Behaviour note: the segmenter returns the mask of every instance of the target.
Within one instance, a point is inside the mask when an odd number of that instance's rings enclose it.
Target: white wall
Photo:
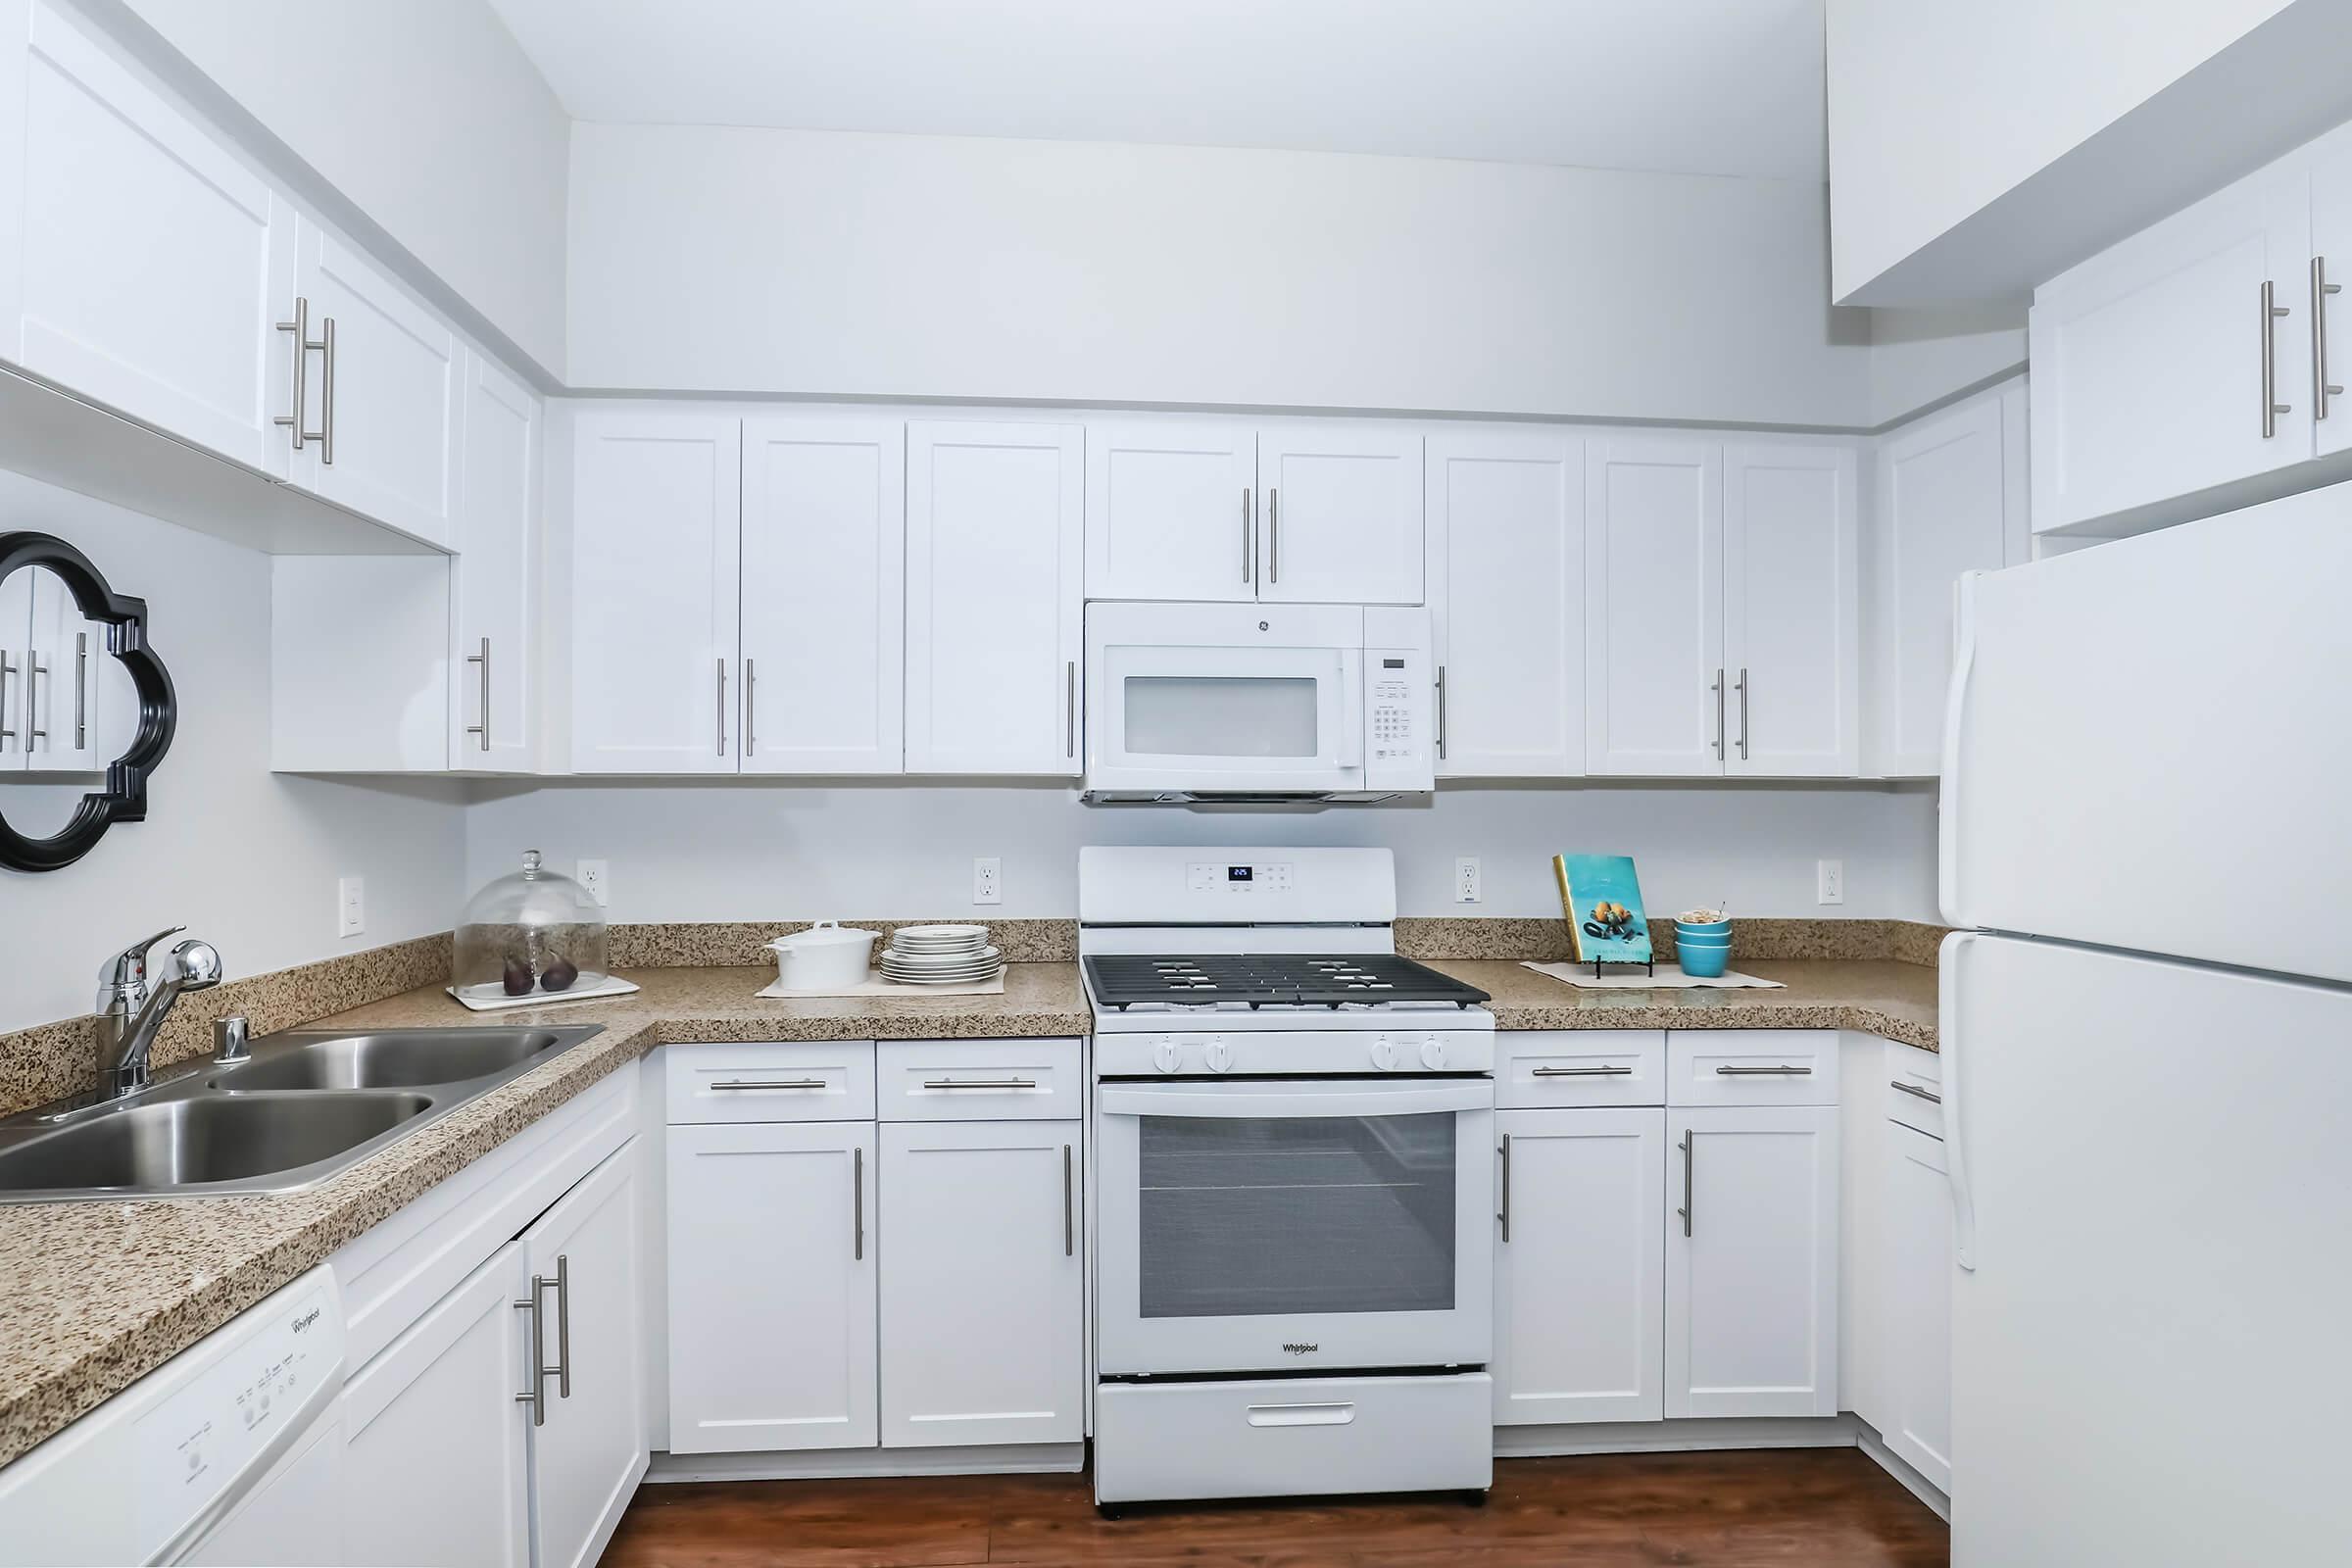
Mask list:
[[[495,786],[466,810],[466,880],[473,886],[514,868],[530,847],[566,872],[580,857],[609,859],[612,918],[625,922],[837,917],[1075,916],[1077,849],[1088,844],[1384,845],[1396,850],[1401,912],[1421,915],[1558,915],[1548,858],[1562,850],[1634,854],[1653,910],[1722,903],[1740,914],[1935,918],[1935,794],[1919,788],[1694,785],[1446,788],[1426,803],[1305,811],[1084,807],[1062,787],[870,783],[849,788],[736,782],[694,785],[597,783]],[[988,909],[970,904],[972,858],[1002,857],[1004,904]],[[1844,860],[1848,903],[1829,909],[1814,904],[1816,858]],[[1474,906],[1449,902],[1453,858],[1480,857],[1486,898]]]
[[[1868,321],[1829,310],[1824,190],[1816,183],[1312,153],[580,122],[572,134],[569,379],[577,387],[779,394],[1264,406],[1845,425],[1868,423]]]
[[[118,591],[147,599],[152,646],[172,673],[181,712],[174,742],[150,782],[148,819],[114,827],[86,858],[60,871],[0,875],[0,1032],[88,1012],[101,960],[122,945],[161,928],[183,923],[218,947],[233,978],[446,929],[452,924],[464,894],[462,785],[449,781],[339,782],[269,774],[270,558],[0,469],[0,532],[29,528],[58,534],[88,554]],[[353,872],[366,878],[367,932],[349,940],[336,936],[336,878]],[[25,784],[0,782],[0,812]],[[53,811],[31,826],[46,828],[64,819]]]
[[[1931,404],[1960,391],[2023,369],[2028,358],[2025,309],[2020,306],[1995,305],[1954,310],[1871,310],[1871,425],[1878,428],[1903,419]]]
[[[485,0],[112,0],[131,11],[554,377],[564,376],[565,228],[569,121],[558,99]]]

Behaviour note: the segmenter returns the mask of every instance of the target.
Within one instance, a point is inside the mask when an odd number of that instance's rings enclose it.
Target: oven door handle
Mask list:
[[[1148,1115],[1230,1119],[1253,1119],[1367,1115],[1397,1115],[1492,1109],[1494,1085],[1483,1079],[1356,1083],[1325,1081],[1315,1084],[1251,1081],[1222,1084],[1102,1084],[1098,1091],[1097,1106],[1103,1115]]]

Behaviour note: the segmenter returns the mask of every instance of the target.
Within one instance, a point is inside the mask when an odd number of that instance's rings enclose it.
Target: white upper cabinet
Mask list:
[[[307,441],[291,465],[293,481],[328,500],[437,545],[451,545],[460,489],[463,387],[463,349],[454,331],[366,257],[306,219],[300,225],[295,292],[307,311],[313,340],[329,344],[308,361],[302,420],[321,438]]]
[[[65,581],[47,569],[30,571],[30,631],[24,643],[22,719],[26,767],[36,771],[98,772],[127,750],[137,724],[136,693],[109,651],[106,623],[85,619]],[[24,628],[11,622],[2,635],[11,638]]]
[[[1261,432],[1257,442],[1259,478],[1257,598],[1268,602],[1422,604],[1423,600],[1423,442],[1418,433],[1333,424],[1311,428],[1285,427]]]
[[[1587,448],[1585,546],[1588,772],[1657,776],[1721,774],[1727,691],[1723,653],[1723,458],[1721,446],[1694,440],[1628,437],[1592,441]]]
[[[583,773],[733,773],[737,767],[740,419],[687,411],[578,412],[574,417],[570,661],[573,767]]]
[[[1729,774],[1768,776],[1852,776],[1859,766],[1858,464],[1851,447],[1785,444],[1728,446],[1723,467],[1724,662],[1730,677],[1724,769]]]
[[[2340,289],[2352,276],[2352,124],[2320,139],[2310,151],[2311,259],[2308,281],[2309,375],[2306,393],[2313,413],[2315,452],[2323,457],[2352,448],[2352,409],[2340,389],[2352,381],[2345,372],[2352,367],[2352,307]],[[2287,340],[2280,339],[2281,364],[2302,364],[2301,356],[2286,356]]]
[[[2020,384],[1917,421],[1886,437],[1877,453],[1872,519],[1870,772],[1888,777],[1932,777],[1938,774],[1946,691],[1951,673],[1956,581],[1963,573],[2020,564],[2027,558],[2026,389]]]
[[[1256,598],[1256,436],[1246,424],[1140,422],[1092,422],[1086,427],[1086,596],[1093,600],[1248,601]]]
[[[904,757],[905,541],[904,426],[896,420],[773,416],[744,420],[742,518],[742,772],[750,773],[877,774],[901,772]]]
[[[1585,524],[1584,445],[1577,439],[1544,434],[1447,434],[1429,437],[1427,473],[1427,585],[1432,613],[1439,708],[1437,771],[1440,777],[1575,776],[1585,769]]]
[[[467,351],[464,402],[462,494],[450,578],[453,603],[449,756],[455,770],[528,772],[538,765],[539,698],[537,627],[543,408],[539,400],[478,354]]]
[[[292,340],[274,326],[290,310],[295,292],[296,217],[283,197],[102,46],[45,3],[30,6],[29,46],[7,70],[23,72],[24,95],[12,112],[23,139],[23,206],[0,211],[0,243],[14,242],[0,280],[0,303],[17,277],[15,308],[0,324],[0,354],[75,392],[275,477],[286,475],[290,434],[272,421],[289,411]]]
[[[2034,528],[2047,531],[2269,472],[2313,456],[2308,280],[2312,242],[2311,175],[2300,155],[2241,181],[2071,270],[2036,290],[2031,317]]]
[[[921,421],[907,426],[906,767],[910,774],[1073,775],[1078,772],[1082,639],[1083,472],[1081,428],[1061,424]]]

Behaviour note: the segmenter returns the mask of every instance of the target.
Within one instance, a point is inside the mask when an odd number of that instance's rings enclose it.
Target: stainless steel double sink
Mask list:
[[[601,1026],[562,1028],[461,1027],[364,1032],[290,1031],[254,1041],[250,1057],[230,1064],[208,1059],[160,1076],[149,1088],[109,1102],[44,1107],[0,1121],[0,1203],[289,1193],[315,1186],[601,1032]]]

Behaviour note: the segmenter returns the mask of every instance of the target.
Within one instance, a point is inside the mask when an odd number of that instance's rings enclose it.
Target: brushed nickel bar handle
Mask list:
[[[1693,1186],[1693,1152],[1695,1137],[1695,1129],[1687,1129],[1678,1146],[1683,1157],[1684,1204],[1676,1210],[1683,1223],[1683,1233],[1687,1240],[1693,1235],[1694,1191]]]
[[[756,660],[748,656],[745,661],[746,669],[745,674],[744,697],[746,708],[745,720],[742,728],[743,740],[743,757],[750,758],[756,754]]]
[[[544,1316],[542,1304],[543,1288],[549,1281],[535,1274],[531,1277],[529,1296],[514,1302],[514,1309],[528,1312],[530,1318],[529,1339],[530,1388],[515,1395],[515,1401],[532,1405],[532,1423],[536,1428],[545,1424],[545,1383],[550,1370],[544,1362]]]
[[[316,346],[309,337],[308,298],[297,296],[293,320],[275,322],[276,329],[293,335],[292,415],[273,417],[273,424],[291,429],[291,449],[298,452],[304,450],[309,434],[304,427],[303,418],[307,404],[307,370],[308,353]]]
[[[2291,406],[2276,402],[2276,348],[2274,330],[2274,319],[2290,314],[2289,308],[2277,305],[2275,284],[2267,277],[2260,286],[2261,327],[2262,437],[2267,440],[2275,437],[2277,430],[2277,416],[2291,412]]]
[[[1750,684],[1748,667],[1741,666],[1737,684],[1740,703],[1740,727],[1739,750],[1740,758],[1743,761],[1749,759],[1749,725]]]
[[[21,667],[6,659],[5,651],[0,651],[0,741],[21,737],[17,729],[7,725],[6,690],[9,678],[20,673]]]
[[[1269,568],[1267,581],[1271,584],[1279,584],[1279,552],[1280,546],[1278,490],[1270,487],[1268,493]]]
[[[2314,419],[2323,420],[2328,416],[2330,397],[2344,393],[2343,385],[2329,383],[2328,368],[2327,318],[2327,297],[2341,291],[2341,285],[2328,282],[2326,278],[2326,257],[2314,256],[2311,261],[2312,319],[2311,335],[2314,381]]]
[[[1501,1186],[1499,1215],[1501,1243],[1507,1245],[1510,1241],[1511,1201],[1511,1134],[1505,1133],[1501,1136],[1500,1151],[1500,1170]]]
[[[1808,1065],[1783,1064],[1771,1066],[1719,1065],[1716,1070],[1717,1074],[1729,1076],[1763,1075],[1810,1075],[1814,1069]]]
[[[1568,1077],[1632,1075],[1636,1070],[1633,1066],[1617,1065],[1601,1065],[1586,1067],[1560,1067],[1539,1066],[1533,1069],[1531,1075],[1537,1077]]]
[[[719,1091],[765,1090],[793,1090],[821,1089],[827,1087],[827,1081],[819,1077],[790,1080],[766,1080],[762,1081],[729,1080],[715,1081],[706,1086],[709,1090]]]
[[[568,1326],[568,1267],[567,1254],[559,1253],[554,1283],[557,1291],[558,1318],[558,1362],[559,1397],[568,1400],[570,1363]]]
[[[478,666],[478,724],[466,727],[466,733],[479,736],[479,751],[486,753],[490,750],[490,707],[491,703],[490,664],[490,639],[486,635],[479,640],[478,654],[466,656],[466,662]]]
[[[1442,663],[1438,669],[1435,685],[1435,692],[1437,709],[1436,743],[1437,757],[1442,760],[1447,758],[1446,706],[1446,667]]]
[[[725,709],[726,693],[726,662],[722,656],[714,659],[715,674],[715,694],[714,703],[715,724],[715,756],[724,757],[726,750]]]
[[[1016,1077],[997,1080],[962,1080],[941,1079],[924,1080],[922,1087],[928,1090],[980,1089],[987,1090],[1024,1090],[1037,1088],[1036,1080]]]
[[[862,1147],[854,1150],[853,1189],[854,1210],[854,1260],[862,1260],[863,1221],[862,1191],[862,1171],[863,1163]]]
[[[1251,583],[1254,550],[1253,496],[1250,488],[1245,486],[1242,491],[1242,581],[1246,584]]]
[[[38,713],[39,682],[50,674],[50,666],[42,662],[37,649],[27,649],[24,682],[24,750],[29,757],[35,740],[46,741],[49,737],[47,729],[40,723]]]
[[[1065,1256],[1074,1256],[1074,1200],[1073,1147],[1065,1143],[1062,1147],[1062,1172],[1064,1195],[1063,1208]]]
[[[1902,1081],[1890,1081],[1889,1088],[1936,1104],[1942,1104],[1942,1099],[1940,1095]]]
[[[87,749],[87,735],[88,632],[76,633],[76,662],[74,687],[74,747],[77,752]]]
[[[319,345],[323,353],[323,380],[321,398],[321,423],[318,438],[321,441],[321,466],[332,466],[334,459],[336,363],[336,323],[332,316],[323,318],[322,339]]]
[[[1715,730],[1713,742],[1713,749],[1719,760],[1723,760],[1725,755],[1725,671],[1719,667],[1710,689],[1715,703]]]
[[[1065,756],[1074,760],[1076,753],[1075,747],[1077,724],[1076,663],[1074,660],[1065,662]]]

